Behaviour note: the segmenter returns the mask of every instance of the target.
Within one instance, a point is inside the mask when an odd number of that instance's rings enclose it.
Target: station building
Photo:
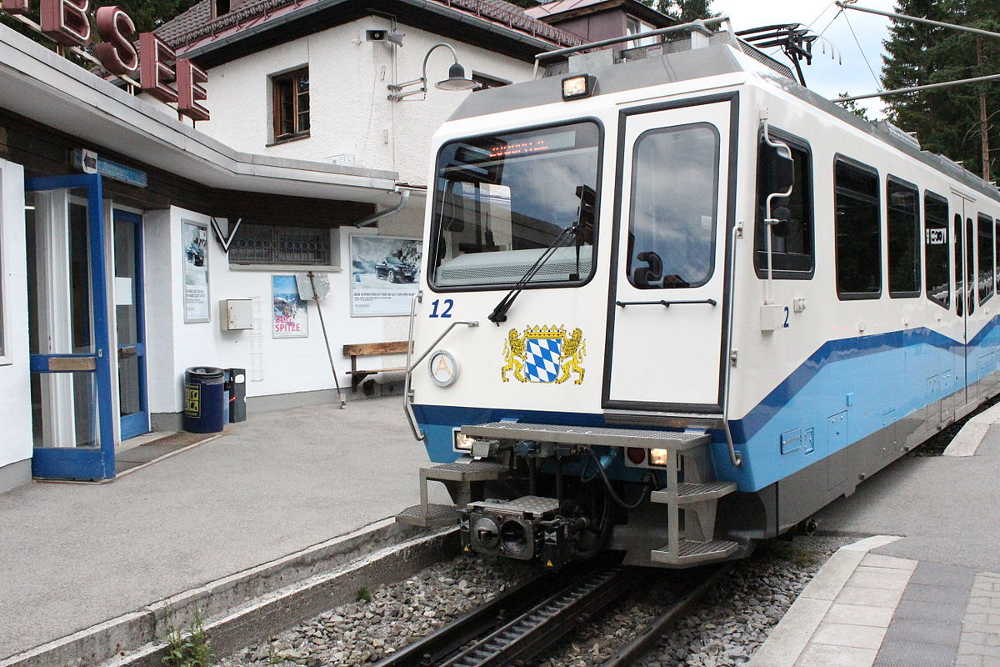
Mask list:
[[[156,30],[157,41],[141,42],[142,80],[77,63],[93,59],[91,45],[78,48],[67,38],[57,50],[0,24],[0,426],[0,493],[34,478],[113,479],[116,453],[143,433],[178,430],[184,408],[184,369],[201,365],[244,369],[250,419],[255,411],[335,401],[326,345],[332,352],[339,382],[356,395],[380,393],[379,382],[399,383],[400,374],[378,373],[354,388],[344,345],[405,341],[409,303],[415,288],[410,266],[419,262],[430,136],[472,90],[437,90],[434,82],[453,78],[456,60],[479,88],[530,79],[535,53],[670,23],[634,0],[561,3],[531,14],[501,0],[205,0]],[[316,301],[302,301],[297,285],[309,273],[331,289],[320,303],[329,341],[323,335]],[[365,368],[399,367],[401,359],[364,358]],[[90,27],[68,22],[78,34]]]

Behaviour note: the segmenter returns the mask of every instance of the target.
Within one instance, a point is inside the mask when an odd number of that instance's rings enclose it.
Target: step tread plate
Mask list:
[[[718,481],[703,483],[679,483],[677,491],[676,500],[677,504],[686,504],[709,501],[720,498],[736,491],[737,487],[735,482]],[[675,496],[669,491],[665,489],[654,491],[650,494],[650,502],[667,504],[674,500]]]
[[[424,528],[434,528],[457,524],[459,520],[459,514],[455,507],[447,505],[430,503],[427,507],[426,516],[422,505],[418,504],[406,508],[396,515],[395,519],[397,523]]]
[[[707,433],[697,432],[667,431],[662,430],[575,426],[510,422],[494,422],[478,425],[463,425],[460,432],[471,437],[507,439],[532,440],[565,444],[590,445],[625,446],[648,448],[663,448],[673,450],[683,450],[706,445],[711,442],[711,438]]]
[[[651,551],[651,560],[656,563],[675,565],[686,565],[723,560],[735,554],[741,545],[737,542],[726,540],[714,540],[707,542],[681,539],[679,553],[675,556],[671,554],[667,546]]]
[[[485,461],[460,460],[452,463],[439,464],[421,469],[428,480],[468,482],[497,480],[509,473],[508,467],[500,463]]]

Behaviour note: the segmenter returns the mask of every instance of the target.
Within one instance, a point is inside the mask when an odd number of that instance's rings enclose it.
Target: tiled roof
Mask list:
[[[258,25],[278,14],[284,15],[314,4],[320,0],[249,0],[224,16],[212,20],[210,0],[202,0],[188,10],[157,28],[155,32],[176,50],[225,32],[229,36],[251,25]],[[488,21],[561,46],[577,45],[583,42],[574,34],[550,25],[528,15],[518,6],[502,0],[434,0],[432,1],[459,14],[473,15]]]

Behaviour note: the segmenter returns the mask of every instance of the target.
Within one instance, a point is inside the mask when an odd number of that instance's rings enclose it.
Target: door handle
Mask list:
[[[615,301],[616,306],[623,308],[630,306],[647,305],[659,305],[668,308],[672,305],[701,304],[708,304],[714,307],[718,304],[715,299],[708,298],[697,300],[672,300],[636,301],[624,302],[626,301]]]
[[[134,345],[128,345],[126,346],[120,346],[118,349],[118,358],[121,359],[137,356],[137,347]]]

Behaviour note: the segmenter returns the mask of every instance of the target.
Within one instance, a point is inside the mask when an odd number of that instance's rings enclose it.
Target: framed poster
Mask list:
[[[183,302],[185,323],[202,323],[211,321],[211,310],[209,306],[208,241],[208,228],[207,224],[182,220],[182,241],[181,245],[184,289]]]
[[[388,316],[409,316],[412,299],[418,288],[422,251],[422,243],[419,239],[400,237],[353,234],[350,238],[351,272],[351,317]]]
[[[272,275],[272,337],[276,339],[287,338],[303,338],[308,337],[308,304],[300,298],[295,275]]]

